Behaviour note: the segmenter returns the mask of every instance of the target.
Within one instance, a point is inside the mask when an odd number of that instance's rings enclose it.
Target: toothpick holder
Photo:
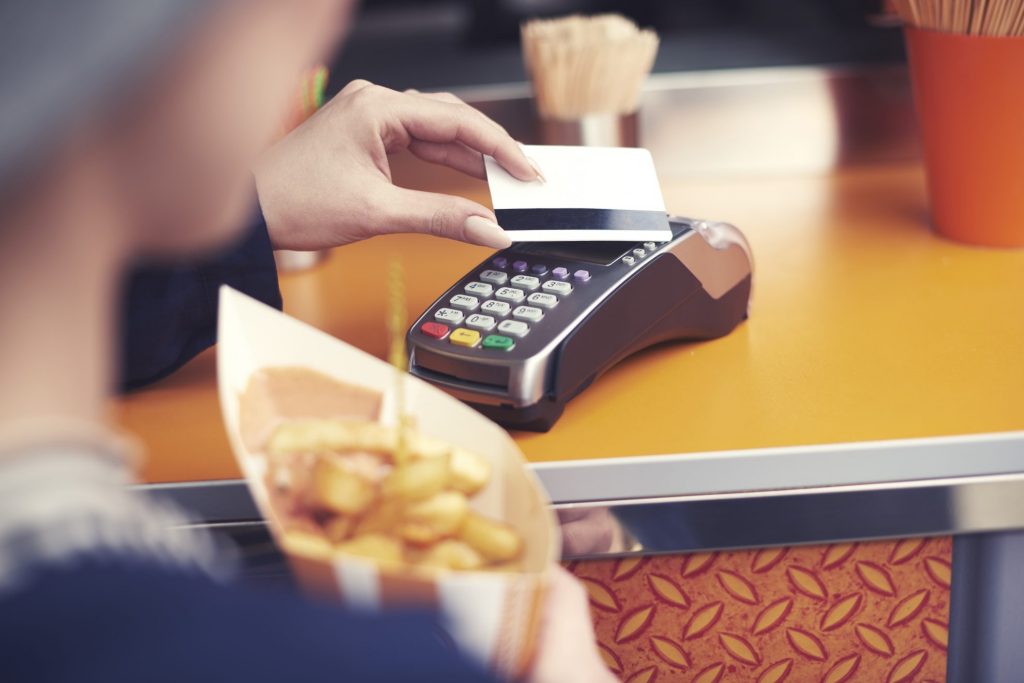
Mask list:
[[[1024,91],[1020,86],[1024,65],[1024,37],[966,35],[907,26],[905,30],[909,63],[928,185],[932,225],[939,234],[961,242],[982,246],[1024,248],[1024,202],[1020,201],[1024,180]]]

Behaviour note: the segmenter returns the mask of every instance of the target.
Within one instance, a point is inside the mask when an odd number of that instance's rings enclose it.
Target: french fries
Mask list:
[[[367,511],[356,523],[355,534],[380,533],[388,533],[394,531],[402,523],[404,503],[399,500],[383,500],[378,504]]]
[[[523,540],[516,531],[506,524],[485,518],[474,513],[468,515],[461,526],[459,536],[461,540],[481,554],[487,560],[497,563],[510,561],[516,558],[521,554],[523,546]]]
[[[347,469],[343,463],[332,457],[321,457],[315,462],[310,491],[313,507],[346,515],[358,515],[366,511],[374,502],[378,495],[377,487],[374,482],[360,474]]]
[[[478,552],[462,541],[451,539],[447,539],[434,544],[420,559],[419,564],[423,566],[445,569],[466,571],[480,569],[485,565],[485,560]]]
[[[355,518],[346,516],[337,516],[329,519],[323,524],[323,530],[328,540],[335,544],[340,544],[353,535],[356,526],[356,522]]]
[[[329,540],[320,535],[308,531],[297,529],[291,529],[285,533],[285,547],[288,552],[307,557],[322,558],[330,557],[333,547]]]
[[[414,460],[396,467],[383,483],[382,489],[384,497],[405,500],[417,500],[431,497],[441,492],[448,484],[451,477],[449,466],[449,454],[439,456]]]
[[[366,534],[340,544],[335,547],[338,552],[362,557],[375,561],[380,564],[395,565],[402,563],[403,559],[403,548],[401,542],[394,538],[383,534]]]
[[[476,493],[484,487],[490,479],[491,475],[490,464],[478,455],[465,450],[456,448],[451,452],[450,461],[451,487],[469,496]]]
[[[435,571],[464,571],[511,568],[523,552],[523,539],[516,530],[503,522],[492,520],[470,510],[469,498],[483,490],[492,479],[491,463],[474,453],[421,434],[409,434],[405,459],[395,462],[396,439],[394,429],[376,423],[339,420],[297,420],[280,424],[265,443],[270,467],[268,480],[275,482],[295,523],[286,526],[285,544],[290,553],[323,557],[338,553],[364,558],[384,566],[410,566]]]
[[[451,491],[443,491],[427,499],[406,505],[403,515],[403,521],[398,530],[399,535],[408,542],[421,545],[433,543],[453,535],[459,530],[469,511],[468,501],[462,493]]]
[[[353,441],[354,433],[349,423],[343,421],[311,420],[287,422],[275,429],[266,446],[267,452],[272,456],[283,454],[307,452],[327,452],[350,447]]]

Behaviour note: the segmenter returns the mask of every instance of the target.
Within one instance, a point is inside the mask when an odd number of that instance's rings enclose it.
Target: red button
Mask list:
[[[437,339],[443,339],[448,335],[449,327],[440,323],[432,322],[427,322],[422,324],[420,329],[424,334]]]

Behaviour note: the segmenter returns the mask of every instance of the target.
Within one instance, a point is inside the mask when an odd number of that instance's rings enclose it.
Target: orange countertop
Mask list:
[[[711,342],[663,345],[634,356],[611,370],[567,406],[564,416],[548,434],[516,433],[518,443],[531,461],[672,453],[1024,430],[1024,252],[965,247],[937,237],[927,229],[923,173],[916,165],[894,165],[841,170],[833,174],[663,181],[666,203],[675,214],[732,221],[750,238],[756,262],[750,319],[729,336]],[[385,356],[385,264],[394,255],[402,260],[409,280],[409,319],[421,313],[451,282],[488,255],[488,250],[424,236],[389,236],[341,247],[316,269],[281,277],[287,312],[376,355]],[[142,477],[148,481],[176,481],[238,477],[221,425],[215,385],[214,354],[209,350],[174,375],[152,387],[114,402],[120,424],[143,439],[149,453]],[[446,190],[486,201],[485,184],[401,158],[395,166],[396,181],[423,189]]]

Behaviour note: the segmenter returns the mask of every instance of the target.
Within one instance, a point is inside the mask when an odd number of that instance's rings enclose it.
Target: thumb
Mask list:
[[[407,189],[392,186],[380,205],[383,209],[385,223],[382,227],[383,232],[410,232],[430,234],[497,249],[510,246],[511,240],[495,221],[493,213],[484,206],[462,197]]]

